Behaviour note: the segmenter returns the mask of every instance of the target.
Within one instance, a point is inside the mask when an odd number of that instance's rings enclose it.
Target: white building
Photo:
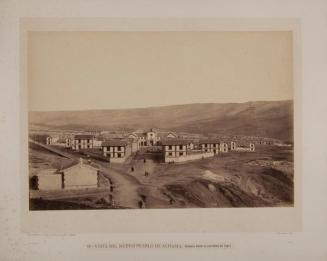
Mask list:
[[[128,138],[132,139],[137,140],[138,144],[138,148],[140,148],[150,146],[154,146],[159,145],[161,138],[158,134],[154,129],[150,129],[149,131],[143,132],[135,132],[128,135]]]
[[[75,150],[85,149],[89,149],[93,148],[94,144],[94,135],[86,134],[83,134],[79,135],[75,135],[73,140],[72,143],[72,149]]]
[[[200,141],[200,147],[203,153],[204,152],[211,152],[215,154],[219,154],[217,153],[221,152],[225,153],[228,152],[229,148],[228,144],[230,144],[231,148],[235,149],[236,147],[234,146],[236,146],[235,142],[227,142],[216,139],[208,139]]]
[[[207,139],[205,140],[201,140],[199,144],[202,152],[210,152],[216,154],[218,154],[221,148],[220,146],[220,142],[219,140]]]
[[[255,150],[255,144],[250,142],[246,142],[242,141],[244,142],[237,142],[236,149],[234,150],[239,151],[243,151],[254,152]]]
[[[122,140],[107,140],[102,143],[102,145],[103,155],[108,158],[110,162],[121,163],[123,163],[131,154],[131,147],[130,145],[129,147],[127,142]]]
[[[170,140],[166,140],[162,141],[162,147],[163,159],[165,163],[177,163],[195,160],[202,159],[214,156],[214,152],[206,152],[198,151],[196,152],[188,149],[189,141],[180,139],[168,139]]]

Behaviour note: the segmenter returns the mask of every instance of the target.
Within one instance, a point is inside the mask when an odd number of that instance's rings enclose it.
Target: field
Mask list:
[[[171,207],[259,207],[282,206],[289,206],[293,204],[293,152],[288,149],[276,147],[260,147],[255,153],[237,152],[231,152],[206,159],[180,164],[159,164],[148,158],[145,164],[142,160],[132,161],[129,165],[134,167],[134,171],[129,170],[126,166],[120,166],[120,170],[127,172],[138,180],[144,186],[140,186],[138,191],[146,200],[146,206],[150,208]],[[145,170],[150,174],[145,177]]]
[[[220,154],[212,158],[177,164],[165,164],[158,162],[158,154],[142,152],[131,158],[124,164],[116,164],[104,162],[95,157],[90,159],[98,165],[102,175],[103,180],[101,188],[94,192],[86,191],[71,195],[58,197],[46,195],[42,198],[36,196],[33,200],[34,209],[38,209],[121,208],[165,208],[254,207],[292,206],[294,190],[293,179],[294,172],[293,151],[288,148],[267,146],[257,147],[256,152],[231,152],[224,154]],[[70,161],[39,148],[30,147],[30,175],[34,174],[41,168],[56,168]],[[83,154],[71,152],[72,158],[87,157]]]

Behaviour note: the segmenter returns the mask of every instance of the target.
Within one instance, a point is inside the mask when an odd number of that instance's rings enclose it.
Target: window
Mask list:
[[[183,152],[179,152],[179,156],[183,156]]]
[[[118,146],[117,150],[120,151],[121,151],[121,146]]]
[[[182,150],[183,149],[183,145],[181,145],[178,147]]]
[[[168,146],[169,150],[172,150],[172,145],[170,145]]]
[[[117,156],[119,158],[121,158],[122,157],[121,153],[118,153]]]
[[[171,156],[172,156],[172,152],[169,152],[168,155]]]

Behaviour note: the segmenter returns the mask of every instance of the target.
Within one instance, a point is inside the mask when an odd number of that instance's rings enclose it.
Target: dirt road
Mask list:
[[[112,193],[115,204],[121,207],[128,208],[139,208],[138,203],[141,199],[138,193],[138,189],[141,185],[135,178],[118,170],[111,166],[107,163],[100,162],[96,162],[99,167],[102,174],[110,180],[113,184],[114,188]]]

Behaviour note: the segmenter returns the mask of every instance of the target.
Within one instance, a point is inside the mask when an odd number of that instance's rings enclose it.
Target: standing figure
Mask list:
[[[141,200],[139,200],[138,203],[139,208],[143,208],[143,201]]]

